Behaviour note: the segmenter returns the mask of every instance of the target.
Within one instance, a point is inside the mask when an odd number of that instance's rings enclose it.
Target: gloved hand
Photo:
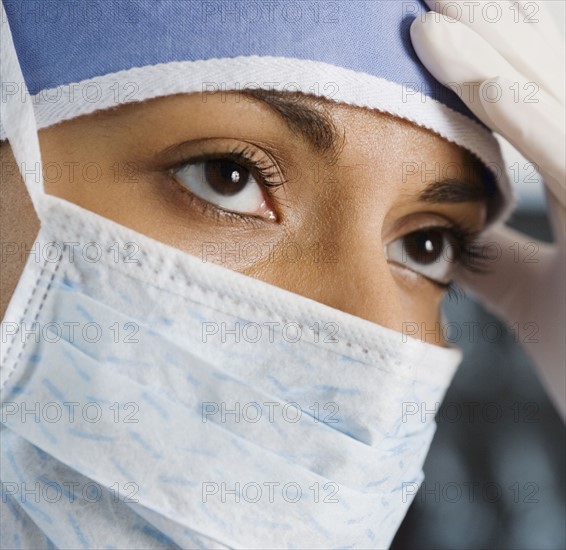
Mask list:
[[[550,395],[561,414],[566,416],[565,237],[566,172],[565,125],[565,77],[564,42],[543,2],[498,0],[499,11],[492,5],[486,12],[484,2],[425,0],[432,11],[414,21],[411,28],[411,38],[418,56],[435,78],[455,91],[461,90],[460,98],[485,124],[504,137],[529,160],[535,164],[544,179],[548,207],[556,245],[540,243],[501,224],[487,231],[482,238],[483,243],[496,243],[495,250],[501,250],[502,256],[490,265],[490,274],[459,274],[459,282],[468,289],[487,307],[511,326],[534,361]]]

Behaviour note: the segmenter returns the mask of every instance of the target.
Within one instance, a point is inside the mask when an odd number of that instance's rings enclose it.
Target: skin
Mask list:
[[[320,152],[264,103],[256,100],[236,101],[236,94],[209,95],[204,102],[200,94],[161,97],[141,104],[131,104],[58,124],[39,132],[47,192],[64,198],[169,245],[346,312],[401,332],[408,321],[428,330],[414,335],[440,345],[439,305],[445,291],[409,268],[388,261],[383,250],[389,243],[423,226],[461,225],[472,230],[480,230],[485,222],[485,203],[478,201],[438,204],[418,200],[419,194],[435,179],[434,166],[461,166],[464,173],[474,161],[468,152],[425,129],[380,112],[318,100],[311,105],[328,114],[343,140],[334,151]],[[264,196],[278,219],[254,218],[243,219],[220,215],[182,189],[167,170],[197,153],[225,152],[247,141],[261,159],[267,149],[283,171],[286,165],[288,181]],[[1,146],[3,170],[1,228],[3,242],[32,244],[39,225],[7,143]],[[20,253],[6,258],[2,270],[2,316],[24,266]],[[221,254],[222,246],[233,251],[251,242],[259,243],[262,254]],[[467,180],[480,187],[483,183],[472,174]],[[407,161],[418,171],[406,174]],[[81,177],[87,167],[89,182]],[[303,252],[294,262],[297,249]]]

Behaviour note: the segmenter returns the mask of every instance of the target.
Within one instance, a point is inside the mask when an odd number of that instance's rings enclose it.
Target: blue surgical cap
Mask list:
[[[492,134],[468,109],[454,92],[438,83],[417,58],[410,39],[409,26],[428,9],[423,2],[416,0],[342,0],[338,1],[242,0],[201,1],[197,0],[67,0],[63,2],[32,0],[3,0],[17,56],[27,88],[32,96],[38,129],[123,103],[178,93],[227,91],[256,88],[303,92],[339,102],[386,112],[424,127],[469,150],[481,160],[486,168],[488,186],[497,186],[504,197],[510,197],[509,185],[504,173],[498,144]],[[20,92],[7,85],[2,94]]]

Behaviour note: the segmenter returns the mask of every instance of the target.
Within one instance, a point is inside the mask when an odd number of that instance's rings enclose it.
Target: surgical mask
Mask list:
[[[41,195],[41,229],[3,324],[2,389],[2,462],[4,519],[3,538],[41,533],[58,548],[141,548],[181,547],[276,548],[386,547],[391,541],[422,478],[421,468],[435,428],[432,412],[441,399],[460,359],[460,351],[433,346],[178,251],[58,198]]]
[[[44,192],[41,181],[29,172],[23,174],[42,226],[3,322],[1,389],[2,547],[111,548],[285,548],[388,547],[422,479],[422,465],[435,429],[433,414],[461,359],[460,351],[430,345],[186,254]],[[11,100],[2,105],[4,127],[17,160],[29,167],[40,163],[36,123],[31,105]],[[3,64],[3,77],[22,82],[17,64]]]

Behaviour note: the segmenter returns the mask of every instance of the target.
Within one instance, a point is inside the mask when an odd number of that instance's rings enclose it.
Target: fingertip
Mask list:
[[[422,42],[428,38],[432,39],[434,33],[438,31],[439,20],[435,17],[438,15],[434,12],[426,12],[415,18],[410,27],[410,36],[413,41]]]
[[[422,37],[427,35],[431,38],[436,37],[451,39],[457,38],[459,34],[466,33],[465,25],[455,19],[445,16],[433,11],[429,11],[415,18],[411,25],[410,29],[411,37]]]
[[[413,21],[410,26],[410,36],[413,41],[417,40],[421,37],[423,32],[424,22],[422,18],[416,17]]]

